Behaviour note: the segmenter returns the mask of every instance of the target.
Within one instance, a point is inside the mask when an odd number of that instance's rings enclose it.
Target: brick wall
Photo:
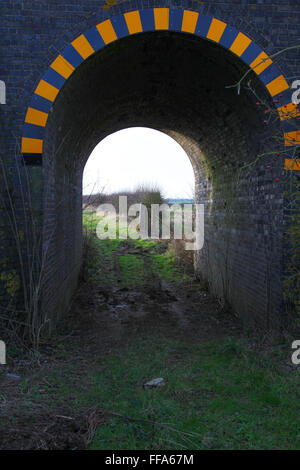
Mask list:
[[[244,70],[239,60],[219,46],[189,36],[167,33],[147,33],[141,37],[125,38],[105,48],[83,63],[70,78],[54,104],[46,129],[43,168],[26,167],[35,183],[36,214],[43,213],[42,232],[48,258],[45,276],[44,306],[53,317],[65,309],[76,285],[81,253],[81,182],[83,167],[92,149],[105,135],[130,125],[141,125],[157,128],[174,136],[185,148],[195,169],[197,200],[206,204],[206,243],[197,260],[199,275],[208,282],[213,292],[229,301],[235,310],[248,321],[281,324],[285,309],[282,298],[283,248],[284,221],[282,216],[283,193],[288,183],[288,176],[279,164],[273,165],[272,172],[266,170],[266,160],[261,161],[250,176],[242,175],[237,186],[236,176],[243,163],[253,160],[258,151],[272,149],[269,139],[274,130],[266,130],[253,98],[245,92],[239,98],[234,90],[225,90],[225,86],[234,82]],[[0,105],[0,132],[1,152],[9,170],[17,211],[22,221],[22,196],[16,182],[15,158],[20,156],[19,148],[25,114],[33,92],[42,75],[61,50],[77,36],[104,19],[127,11],[158,6],[173,6],[189,8],[225,21],[250,37],[269,54],[299,42],[299,5],[294,1],[209,1],[205,2],[173,1],[121,1],[107,11],[99,0],[37,1],[1,1],[1,49],[0,79],[5,81],[7,89],[7,105]],[[13,237],[7,226],[7,216],[2,208],[1,225],[2,273],[18,269]],[[292,50],[281,56],[277,64],[286,77],[296,76],[299,70],[299,52]],[[10,296],[2,281],[1,288],[2,304],[6,306]],[[258,81],[255,86],[264,95]]]

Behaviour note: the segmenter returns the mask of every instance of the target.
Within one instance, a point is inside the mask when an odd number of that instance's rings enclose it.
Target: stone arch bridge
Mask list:
[[[291,258],[285,213],[289,189],[298,175],[299,160],[295,159],[300,127],[298,109],[292,101],[293,81],[299,71],[299,50],[293,48],[299,39],[299,3],[294,1],[263,1],[115,0],[22,1],[1,0],[1,53],[0,78],[6,85],[6,104],[0,106],[1,160],[5,167],[1,189],[3,193],[1,209],[1,301],[3,306],[11,305],[18,292],[24,293],[31,278],[37,276],[41,293],[40,308],[53,322],[65,310],[76,287],[81,259],[81,204],[83,168],[92,150],[101,139],[115,131],[132,126],[146,126],[165,132],[180,143],[191,160],[195,172],[196,201],[205,204],[205,242],[195,261],[197,273],[213,292],[228,303],[247,322],[259,325],[280,327],[293,307],[285,301],[283,283]],[[227,86],[235,84],[246,74],[240,88]],[[287,47],[286,53],[273,55]],[[30,199],[25,189],[30,186]],[[13,207],[14,218],[8,217]]]

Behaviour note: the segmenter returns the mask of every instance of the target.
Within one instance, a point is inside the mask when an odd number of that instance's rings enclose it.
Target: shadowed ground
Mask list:
[[[271,346],[263,339],[248,338],[240,323],[199,285],[192,275],[191,257],[185,256],[179,264],[173,244],[166,241],[136,240],[113,240],[101,241],[94,237],[87,237],[85,264],[82,269],[80,286],[64,330],[57,333],[55,341],[42,344],[40,353],[8,364],[7,371],[20,374],[21,380],[13,380],[1,375],[0,428],[0,447],[6,449],[162,449],[299,449],[299,370],[286,363],[290,358],[290,346],[284,343]],[[143,386],[147,381],[158,377],[164,378],[165,386],[146,390]],[[95,220],[87,214],[84,221],[91,232],[95,227]]]

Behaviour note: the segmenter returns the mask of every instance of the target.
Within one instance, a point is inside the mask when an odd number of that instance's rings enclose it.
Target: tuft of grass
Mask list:
[[[298,404],[300,375],[291,377],[287,372],[271,372],[269,368],[251,364],[248,359],[248,353],[238,342],[235,347],[228,348],[228,342],[210,342],[205,345],[195,347],[157,337],[131,345],[120,354],[116,354],[109,357],[103,370],[93,377],[93,384],[84,400],[89,404],[97,402],[103,410],[116,411],[122,415],[137,419],[137,421],[128,421],[124,418],[112,417],[109,423],[98,428],[90,447],[92,449],[203,449],[207,448],[222,449],[300,449],[299,425],[300,415]],[[163,377],[167,385],[155,389],[145,390],[142,386],[146,381],[155,377]],[[140,423],[139,418],[160,423],[168,423],[166,428],[147,423]],[[230,339],[232,347],[235,340]]]
[[[147,282],[147,274],[144,263],[143,259],[130,254],[125,255],[120,255],[119,260],[121,271],[121,286],[129,289],[137,287],[143,287]]]
[[[173,247],[171,245],[166,252],[153,254],[152,259],[152,267],[153,271],[160,275],[165,281],[177,283],[184,282],[188,278],[182,271],[179,266],[175,256]]]

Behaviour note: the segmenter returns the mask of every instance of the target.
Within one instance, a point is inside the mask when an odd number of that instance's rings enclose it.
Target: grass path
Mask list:
[[[259,352],[236,325],[236,319],[221,311],[218,304],[177,261],[173,251],[166,242],[110,240],[104,241],[93,238],[76,300],[68,317],[66,328],[58,333],[54,342],[43,344],[40,352],[34,359],[12,363],[15,372],[20,373],[22,379],[13,383],[0,375],[0,448],[95,449],[169,449],[173,450],[220,449],[300,449],[300,369],[286,366],[290,356],[289,345],[283,343]],[[145,382],[158,377],[164,378],[164,386],[151,389],[144,389]],[[97,221],[85,213],[85,224],[93,231]],[[99,419],[95,420],[95,409]]]

